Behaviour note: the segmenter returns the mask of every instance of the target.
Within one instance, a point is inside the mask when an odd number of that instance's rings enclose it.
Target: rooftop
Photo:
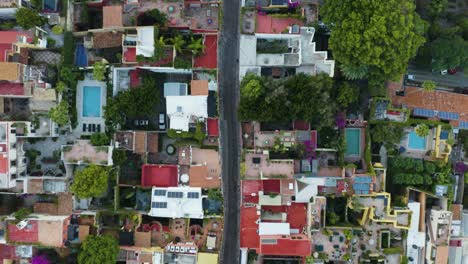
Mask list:
[[[207,96],[166,96],[166,104],[167,114],[170,119],[170,128],[172,129],[185,131],[189,131],[189,123],[193,122],[202,118],[208,118],[207,107]]]
[[[204,39],[203,43],[205,47],[204,53],[194,58],[193,67],[196,68],[217,69],[217,49],[218,37],[219,36],[210,34],[211,35],[204,35]]]
[[[19,63],[9,62],[0,62],[0,81],[18,81],[20,76],[21,68],[20,70],[21,65]]]
[[[92,146],[88,140],[78,140],[72,145],[66,145],[62,146],[62,159],[65,163],[70,164],[98,164],[107,166],[112,165],[112,151],[113,147],[109,146]]]
[[[203,219],[203,214],[201,188],[185,187],[179,187],[159,188],[153,187],[151,200],[152,204],[150,212],[148,214],[155,217],[182,218],[180,217],[188,218]]]
[[[190,166],[189,173],[189,184],[191,187],[212,188],[219,188],[220,186],[220,181],[219,177],[213,178],[209,177],[209,173],[208,168],[206,165],[192,165],[194,166]]]
[[[200,171],[193,171],[197,173],[190,176],[190,186],[194,185],[193,187],[212,188],[219,187],[220,183],[221,171],[221,165],[219,157],[219,153],[215,150],[211,149],[203,149],[192,147],[191,151],[191,155],[192,165],[202,165],[206,166],[206,174],[200,174]],[[192,182],[192,176],[194,176],[194,182]]]
[[[97,32],[93,33],[93,48],[98,49],[102,48],[121,47],[122,45],[123,32],[116,32],[110,31],[112,32]]]
[[[411,109],[418,108],[453,113],[458,113],[460,121],[468,121],[468,113],[466,110],[466,105],[468,105],[468,95],[460,94],[437,90],[431,92],[427,92],[420,88],[408,86],[405,87],[405,96],[400,96],[396,95],[396,91],[403,89],[401,83],[392,82],[388,84],[388,94],[394,105],[399,106],[403,105]]]
[[[28,224],[23,229],[19,229],[15,224],[11,223],[8,224],[8,240],[13,242],[28,243],[39,243],[44,246],[61,247],[63,246],[64,237],[66,236],[66,228],[64,227],[68,225],[67,218],[70,216],[53,216],[35,215],[31,215],[39,218],[32,218],[28,220]]]
[[[148,164],[144,164],[142,168],[142,175],[141,182],[142,186],[165,187],[178,187],[178,177],[179,179],[178,170],[178,165],[162,165]]]
[[[119,27],[123,27],[122,18],[122,8],[121,4],[116,6],[104,6],[103,9],[103,28]]]
[[[191,83],[191,95],[203,95],[208,96],[208,80],[192,80]]]

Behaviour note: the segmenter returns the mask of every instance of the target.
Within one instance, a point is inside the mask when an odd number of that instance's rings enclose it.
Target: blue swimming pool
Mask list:
[[[414,131],[412,131],[409,133],[408,144],[408,148],[416,150],[425,150],[426,148],[426,139],[427,138],[418,136]]]
[[[85,117],[101,117],[101,87],[97,86],[84,86],[83,89],[82,99],[83,103],[82,107],[82,116]]]

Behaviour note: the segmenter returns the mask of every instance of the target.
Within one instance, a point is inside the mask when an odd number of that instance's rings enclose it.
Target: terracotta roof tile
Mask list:
[[[192,80],[191,83],[191,95],[208,95],[208,81],[206,80]]]
[[[401,83],[396,83],[392,82],[387,85],[389,95],[394,105],[399,106],[403,105],[411,109],[416,108],[423,108],[433,110],[458,113],[460,116],[460,120],[464,121],[468,121],[468,111],[466,111],[468,103],[468,95],[454,93],[443,91],[439,91],[427,92],[420,88],[407,86],[405,88],[405,96],[397,96],[395,91],[403,89]]]
[[[451,210],[453,215],[452,216],[452,220],[461,220],[461,216],[463,209],[463,205],[461,204],[452,204]]]
[[[56,204],[52,203],[35,203],[33,209],[34,213],[38,214],[57,215],[57,211],[58,209]]]
[[[103,28],[116,27],[122,27],[122,8],[121,4],[116,6],[104,6],[103,9]]]
[[[122,39],[123,33],[121,32],[98,32],[93,34],[93,47],[96,48],[102,48],[121,47],[122,45]]]
[[[218,178],[209,177],[208,171],[208,167],[205,165],[198,165],[194,166],[191,166],[189,170],[189,175],[190,179],[189,184],[191,187],[212,188],[219,188],[220,184],[220,179]]]
[[[90,232],[90,227],[87,225],[79,225],[79,230],[78,237],[81,242],[84,241],[89,234]]]
[[[20,75],[20,65],[19,63],[9,62],[0,62],[0,80],[7,81],[17,81]]]
[[[154,132],[147,132],[147,151],[151,153],[157,153],[158,151],[158,133]]]
[[[146,152],[146,132],[142,131],[138,131],[134,132],[134,152],[140,154],[142,154]]]
[[[151,247],[151,232],[135,232],[135,246],[138,247]]]
[[[73,201],[72,194],[70,193],[60,193],[58,196],[58,207],[57,214],[60,215],[69,215],[72,213],[73,205]]]

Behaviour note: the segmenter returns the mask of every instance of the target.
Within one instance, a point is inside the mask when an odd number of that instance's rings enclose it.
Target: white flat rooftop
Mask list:
[[[148,214],[155,217],[180,218],[188,218],[203,219],[204,215],[202,203],[202,199],[201,188],[189,187],[177,187],[159,188],[153,187],[152,191],[151,206],[150,212]]]
[[[259,235],[290,235],[290,224],[288,223],[278,223],[264,222],[260,222],[259,225]]]

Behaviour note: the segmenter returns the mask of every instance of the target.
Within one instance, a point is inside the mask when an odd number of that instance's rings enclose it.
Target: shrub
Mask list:
[[[421,137],[425,137],[428,136],[430,131],[428,126],[424,124],[422,124],[418,125],[415,129],[416,136],[417,135]]]
[[[73,32],[66,31],[64,34],[64,44],[62,50],[63,61],[63,65],[73,65],[74,61],[74,57],[75,47],[74,39],[72,33]]]
[[[59,25],[55,25],[52,29],[52,32],[55,34],[62,34],[63,32],[63,27]]]
[[[108,136],[104,133],[94,133],[93,135],[92,133],[90,140],[92,145],[95,146],[99,146],[108,145],[110,140]]]
[[[106,65],[104,62],[100,61],[101,62],[96,62],[93,66],[93,76],[95,80],[102,81],[105,79],[106,75],[106,69],[107,71]]]
[[[55,48],[56,43],[55,39],[48,37],[47,40],[47,48]]]

